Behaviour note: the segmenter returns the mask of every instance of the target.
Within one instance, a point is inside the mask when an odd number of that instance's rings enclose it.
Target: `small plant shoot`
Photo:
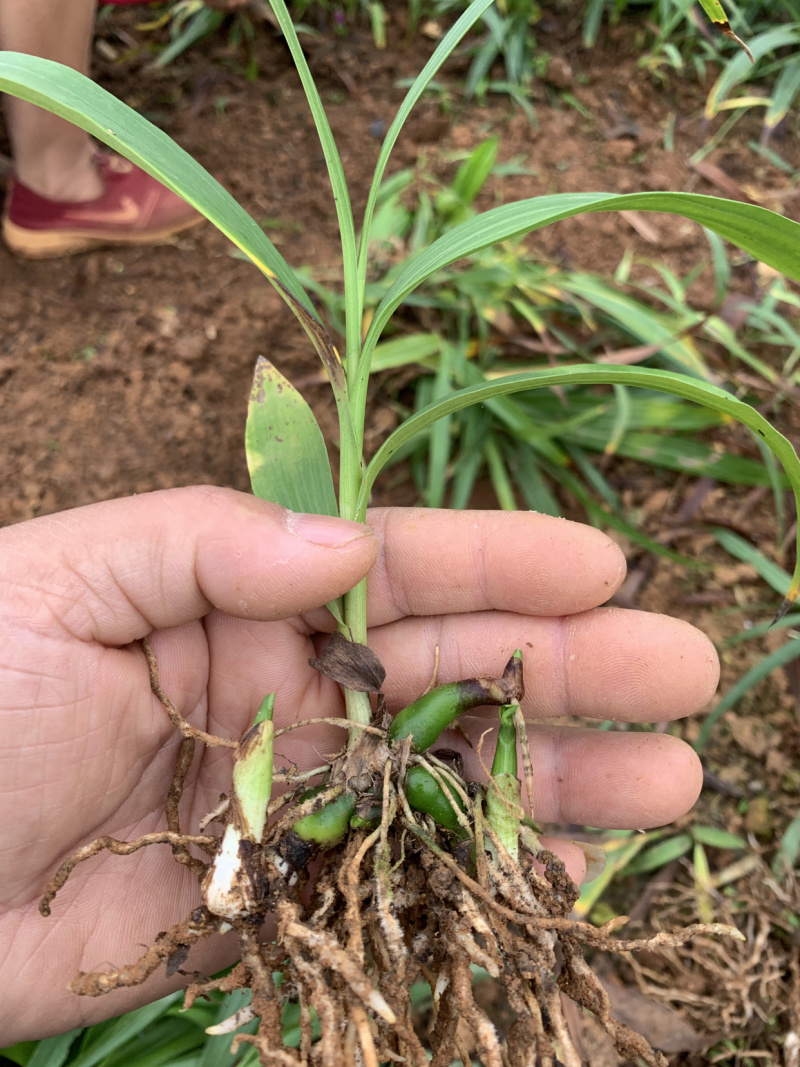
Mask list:
[[[231,1034],[234,1050],[249,1043],[263,1065],[404,1063],[420,1067],[470,1061],[458,1023],[467,1022],[485,1067],[535,1063],[581,1067],[562,1009],[562,992],[595,1015],[623,1058],[660,1067],[668,1061],[635,1032],[611,1017],[607,996],[584,959],[582,948],[629,952],[657,944],[682,945],[697,934],[742,937],[735,929],[706,923],[628,943],[613,936],[620,919],[599,927],[569,918],[578,893],[559,858],[542,845],[534,821],[528,742],[519,706],[525,692],[522,650],[497,649],[507,665],[500,675],[436,684],[393,717],[386,710],[383,667],[367,646],[366,583],[329,605],[338,631],[313,665],[344,689],[347,719],[320,708],[318,719],[341,727],[342,751],[310,775],[272,766],[279,700],[268,694],[241,740],[206,735],[184,720],[160,685],[155,657],[144,639],[152,689],[184,738],[167,802],[167,829],[129,842],[100,838],[67,857],[45,891],[39,910],[48,916],[73,867],[105,850],[120,856],[163,843],[199,879],[199,904],[183,921],[160,933],[138,961],[76,976],[69,988],[91,998],[144,982],[162,965],[175,974],[199,940],[233,929],[241,959],[225,978],[210,980],[188,969],[187,1004],[213,990],[250,990],[251,1001],[212,1031]],[[261,358],[255,371],[244,438],[254,494],[290,509],[364,521],[372,487],[389,460],[414,437],[458,410],[518,392],[581,385],[642,388],[683,398],[743,423],[780,462],[798,500],[800,463],[791,444],[748,404],[697,377],[639,367],[578,364],[511,375],[462,389],[419,410],[388,437],[368,463],[363,454],[367,392],[373,356],[392,315],[410,294],[437,271],[477,251],[578,214],[626,210],[667,212],[695,221],[792,279],[800,280],[800,225],[759,206],[692,194],[648,192],[620,196],[594,192],[548,195],[494,208],[456,225],[398,268],[368,323],[364,316],[371,228],[390,153],[411,110],[455,47],[490,7],[490,0],[475,0],[443,37],[406,96],[383,141],[360,228],[356,228],[344,173],[326,114],[284,0],[269,0],[303,83],[327,165],[341,234],[344,305],[344,350],[340,353],[294,272],[262,230],[213,178],[157,128],[74,71],[22,54],[0,53],[0,88],[67,118],[126,156],[197,208],[253,262],[295,313],[328,374],[338,413],[340,463],[337,495],[323,435],[307,402],[274,365]],[[178,823],[178,804],[197,743],[232,749],[231,787],[219,806],[189,832]],[[466,710],[494,707],[493,760],[482,783],[466,781],[460,761],[441,745],[441,736]],[[500,982],[516,1020],[502,1039],[473,998],[471,976],[477,965]],[[428,1043],[413,1028],[410,988],[422,979],[431,985],[435,1020]],[[283,1007],[299,1004],[299,1044],[284,1047],[281,1023]],[[800,590],[797,566],[777,615],[786,613]],[[267,916],[278,924],[270,941],[261,932]]]

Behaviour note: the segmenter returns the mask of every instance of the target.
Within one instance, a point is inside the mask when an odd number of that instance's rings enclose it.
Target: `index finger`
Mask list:
[[[377,627],[404,617],[500,610],[529,615],[560,616],[584,611],[603,604],[616,592],[625,576],[626,562],[621,548],[601,531],[579,523],[531,512],[454,511],[419,508],[385,508],[369,510],[368,521],[378,535],[380,546],[379,556],[368,577],[368,625]]]

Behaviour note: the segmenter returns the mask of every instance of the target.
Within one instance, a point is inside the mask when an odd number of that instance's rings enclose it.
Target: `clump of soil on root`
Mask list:
[[[182,834],[178,820],[178,805],[197,739],[234,748],[237,743],[198,732],[183,719],[160,688],[154,655],[145,641],[153,690],[185,737],[166,803],[168,830],[128,842],[102,837],[69,856],[50,884],[40,906],[43,915],[76,864],[104,850],[124,855],[155,843],[171,844],[176,861],[189,866],[199,879],[206,903],[163,933],[133,965],[76,976],[69,988],[78,995],[96,996],[144,982],[163,963],[168,974],[187,974],[186,1007],[213,990],[252,989],[251,1003],[208,1032],[232,1034],[233,1052],[244,1042],[256,1046],[263,1067],[405,1064],[444,1067],[460,1057],[466,1067],[472,1063],[459,1021],[467,1023],[484,1067],[581,1067],[562,1009],[562,993],[595,1015],[624,1057],[661,1067],[668,1062],[639,1035],[611,1018],[607,996],[583,957],[582,947],[619,951],[681,946],[699,932],[739,934],[733,928],[698,924],[634,941],[614,939],[612,930],[628,921],[623,916],[600,928],[568,918],[579,892],[556,855],[539,846],[535,834],[523,836],[519,861],[513,860],[484,816],[485,787],[464,783],[450,762],[412,752],[409,738],[389,744],[387,715],[361,731],[358,741],[333,764],[325,789],[309,797],[306,782],[280,775],[292,788],[269,805],[273,820],[262,843],[239,842],[236,878],[240,914],[214,912],[208,891],[210,864],[188,851],[194,845],[213,857],[222,847],[222,836]],[[469,835],[462,841],[410,807],[404,788],[408,768],[416,763],[460,794]],[[356,794],[355,813],[366,824],[320,854],[308,872],[312,849],[293,831],[298,819],[319,810],[347,788]],[[195,941],[233,928],[238,936],[242,958],[225,978],[211,979],[183,970]],[[472,964],[485,969],[502,986],[515,1019],[503,1040],[472,994]],[[429,983],[433,1001],[433,1028],[422,1038],[415,1030],[410,987],[421,980]],[[300,1047],[282,1045],[281,1010],[290,1000],[300,1005]],[[267,914],[277,918],[277,937],[265,944],[260,931]],[[225,803],[202,823],[234,818]],[[240,1027],[258,1018],[256,1034],[235,1034]],[[284,976],[278,987],[272,977],[276,971]]]

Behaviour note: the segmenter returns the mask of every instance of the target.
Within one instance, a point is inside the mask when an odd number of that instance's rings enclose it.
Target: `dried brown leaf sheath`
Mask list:
[[[375,652],[366,646],[352,642],[339,633],[334,633],[319,658],[309,658],[309,665],[346,688],[360,692],[379,692],[383,684],[386,672]]]

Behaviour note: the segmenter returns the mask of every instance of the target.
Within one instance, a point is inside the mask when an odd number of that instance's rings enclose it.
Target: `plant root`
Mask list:
[[[433,756],[412,754],[409,738],[389,744],[384,716],[332,762],[324,789],[309,797],[300,792],[300,776],[283,776],[296,790],[272,803],[275,816],[262,842],[241,841],[255,894],[246,914],[226,921],[203,904],[184,921],[159,934],[143,955],[132,965],[77,976],[69,988],[90,997],[142,982],[165,962],[168,974],[187,974],[186,1006],[214,991],[252,990],[250,1003],[212,1030],[233,1035],[232,1052],[245,1043],[256,1048],[262,1067],[374,1067],[395,1062],[415,1067],[448,1067],[454,1059],[471,1064],[471,1041],[485,1067],[581,1067],[562,1005],[562,994],[595,1016],[621,1055],[654,1067],[666,1067],[666,1058],[632,1030],[612,1018],[607,994],[583,957],[583,947],[627,954],[643,949],[673,949],[700,935],[742,935],[731,925],[694,923],[684,929],[628,940],[613,936],[626,917],[598,927],[568,917],[578,894],[560,859],[528,835],[518,861],[513,859],[484,817],[482,789],[467,786],[449,765]],[[197,740],[233,746],[225,739],[211,739],[185,722],[160,689],[154,654],[144,639],[153,690],[184,737],[166,804],[168,830],[125,843],[104,836],[74,852],[60,867],[39,905],[43,915],[75,866],[104,849],[121,856],[155,843],[171,844],[175,858],[203,879],[209,865],[191,855],[189,845],[218,850],[220,838],[181,834],[177,810]],[[284,861],[295,822],[318,810],[346,790],[354,794],[360,827],[318,856],[313,875]],[[411,808],[403,790],[408,765],[420,764],[464,803],[460,839]],[[181,970],[194,942],[231,928],[239,939],[240,959],[229,975],[215,980]],[[483,968],[502,986],[514,1019],[503,1036],[475,998],[473,967]],[[413,994],[421,982],[430,988],[432,1020],[426,1033],[415,1028]],[[299,1004],[298,1047],[283,1046],[282,1012],[289,1002]],[[276,940],[265,943],[261,929],[268,914],[278,919]],[[223,798],[212,819],[232,818]],[[241,1026],[258,1020],[256,1033],[235,1033]],[[524,769],[530,791],[530,766]]]
[[[47,887],[39,905],[39,911],[44,916],[49,916],[51,912],[50,905],[58,892],[66,882],[73,869],[81,862],[91,858],[105,849],[116,855],[128,855],[150,845],[168,843],[173,847],[173,853],[176,849],[185,850],[189,843],[213,850],[217,844],[217,838],[203,835],[185,835],[168,831],[162,831],[145,835],[130,842],[124,842],[107,836],[103,836],[76,850],[63,862]],[[208,865],[198,861],[193,861],[202,866],[204,874]],[[177,856],[179,863],[184,861]]]
[[[169,930],[158,935],[154,942],[134,964],[103,971],[88,973],[79,972],[69,985],[70,991],[79,995],[95,997],[119,988],[136,986],[142,983],[164,962],[176,959],[183,963],[192,944],[219,930],[220,920],[210,914],[205,907],[196,908],[187,920],[173,926]]]

